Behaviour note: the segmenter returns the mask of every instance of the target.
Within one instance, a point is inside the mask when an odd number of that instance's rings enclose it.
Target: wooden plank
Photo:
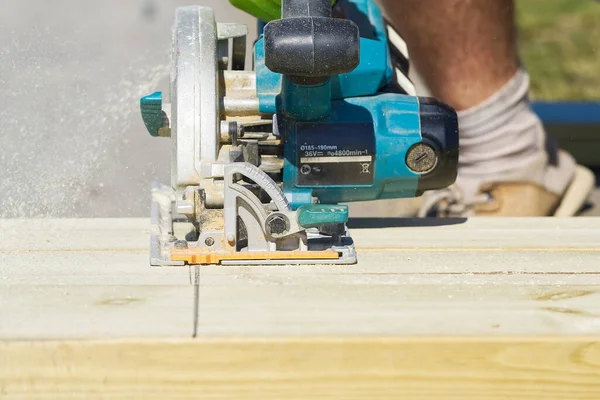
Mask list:
[[[352,233],[359,248],[405,248],[409,247],[464,248],[482,247],[487,248],[525,247],[532,248],[567,247],[571,248],[600,247],[600,219],[592,217],[586,218],[484,218],[435,220],[435,219],[368,218],[351,221]],[[0,245],[0,251],[7,252],[39,250],[114,250],[125,251],[136,250],[145,251],[148,245],[149,219],[44,219],[38,220],[14,219],[0,220],[0,231],[3,235]]]
[[[409,338],[362,337],[337,339],[326,338],[270,339],[141,341],[0,342],[0,397],[5,400],[22,399],[197,399],[266,400],[299,399],[462,400],[467,399],[490,400],[506,399],[521,400],[594,400],[600,398],[600,341],[596,338],[568,338],[560,337],[538,338]]]
[[[0,220],[0,230],[8,234],[0,244],[0,339],[101,339],[135,337],[190,337],[196,329],[201,336],[233,336],[240,337],[367,334],[374,335],[496,335],[551,334],[594,335],[600,333],[600,275],[598,271],[600,255],[600,220],[593,218],[578,219],[478,220],[461,221],[363,220],[354,222],[353,234],[359,248],[359,265],[343,267],[207,267],[199,269],[200,289],[199,315],[195,314],[193,272],[188,268],[151,268],[148,264],[148,220]],[[35,241],[31,236],[32,226],[36,231]]]
[[[461,284],[449,279],[445,284],[431,285],[425,283],[397,285],[339,285],[235,287],[235,298],[231,287],[203,287],[201,291],[198,332],[201,337],[257,337],[322,335],[329,336],[379,335],[496,335],[600,335],[600,294],[597,286],[571,286],[511,285],[498,285],[491,281],[478,285]]]
[[[274,335],[325,334],[331,335],[360,333],[379,334],[595,334],[600,332],[600,277],[592,271],[597,259],[594,254],[580,255],[574,263],[572,253],[526,254],[508,252],[489,256],[478,262],[477,253],[462,252],[414,254],[386,257],[370,252],[362,256],[362,264],[350,267],[208,267],[200,269],[199,331],[201,335],[249,336]],[[193,329],[193,288],[188,268],[148,268],[146,254],[98,253],[93,257],[77,253],[69,255],[69,261],[81,267],[76,272],[61,263],[61,253],[50,253],[47,258],[39,257],[40,265],[57,266],[42,269],[28,263],[24,254],[6,255],[0,289],[0,338],[102,338],[170,336],[190,336]],[[502,271],[503,259],[512,262],[512,268]],[[9,265],[29,265],[20,270]],[[575,273],[572,268],[581,268],[584,273]]]
[[[112,219],[0,219],[0,230],[3,234],[0,244],[0,251],[9,252],[29,252],[42,250],[53,251],[63,250],[74,252],[81,250],[89,250],[98,251],[103,250],[124,251],[137,250],[144,251],[148,248],[150,229],[150,219],[135,219],[115,218]]]
[[[553,251],[564,248],[579,250],[583,248],[591,248],[597,251],[600,247],[600,221],[596,218],[528,218],[520,219],[504,218],[440,219],[376,219],[358,220],[351,223],[353,237],[359,248],[383,250],[389,249],[424,248],[434,248],[439,250],[470,249],[513,249],[517,250],[540,249],[549,249]]]
[[[195,325],[194,302],[194,286],[189,268],[150,268],[148,264],[148,226],[143,221],[110,219],[102,220],[0,220],[0,231],[3,235],[0,245],[0,339],[73,339],[143,337],[192,337]]]

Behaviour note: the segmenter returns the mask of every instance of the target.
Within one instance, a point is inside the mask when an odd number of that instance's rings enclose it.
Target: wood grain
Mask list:
[[[600,219],[473,219],[468,221],[354,220],[352,231],[359,253],[359,264],[352,266],[151,268],[148,264],[148,220],[0,220],[0,399],[337,399],[563,400],[600,399]],[[194,293],[197,287],[200,293],[196,311]]]
[[[600,398],[600,343],[598,338],[513,338],[509,339],[469,338],[391,338],[365,337],[330,339],[326,338],[213,340],[81,342],[6,342],[0,344],[0,397],[5,400],[22,399],[177,399],[266,400],[299,399],[462,400],[466,399],[489,400],[507,399],[516,400],[595,400]]]

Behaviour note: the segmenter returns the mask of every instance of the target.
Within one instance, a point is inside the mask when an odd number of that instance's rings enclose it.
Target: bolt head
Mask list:
[[[205,244],[206,246],[210,247],[214,245],[215,241],[212,237],[208,237],[207,239],[206,237]]]
[[[312,169],[309,165],[302,165],[300,169],[300,170],[303,175],[307,175],[311,173]]]
[[[290,223],[288,218],[284,215],[280,214],[272,214],[267,218],[266,225],[267,233],[272,236],[276,237],[280,237],[285,235],[289,231],[290,227]]]
[[[407,167],[412,171],[421,175],[426,174],[434,170],[438,163],[438,154],[434,148],[428,144],[424,143],[418,143],[410,148],[407,153],[406,162]]]

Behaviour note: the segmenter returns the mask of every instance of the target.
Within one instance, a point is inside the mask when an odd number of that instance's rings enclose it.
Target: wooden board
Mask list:
[[[600,344],[596,338],[527,338],[513,339],[453,338],[388,338],[367,337],[338,339],[265,339],[153,341],[72,342],[9,342],[0,344],[0,399],[178,399],[285,400],[326,399],[413,400],[468,399],[487,400],[510,399],[539,400],[597,400],[600,394]]]
[[[71,339],[145,337],[192,337],[194,321],[194,289],[189,268],[169,269],[153,269],[148,266],[148,221],[116,220],[6,220],[0,222],[0,231],[3,235],[0,246],[0,338],[21,339]]]
[[[34,398],[134,398],[305,399],[595,399],[600,398],[600,218],[563,219],[381,220],[374,219],[354,221],[352,232],[359,249],[359,265],[344,267],[248,267],[152,268],[148,266],[148,220],[0,220],[0,399]],[[200,290],[196,311],[194,291]]]

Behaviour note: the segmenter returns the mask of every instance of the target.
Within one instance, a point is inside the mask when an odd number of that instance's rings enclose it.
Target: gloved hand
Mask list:
[[[265,23],[281,18],[281,0],[230,0],[230,3],[236,7],[254,16]],[[336,0],[332,0],[332,4],[334,4]]]

